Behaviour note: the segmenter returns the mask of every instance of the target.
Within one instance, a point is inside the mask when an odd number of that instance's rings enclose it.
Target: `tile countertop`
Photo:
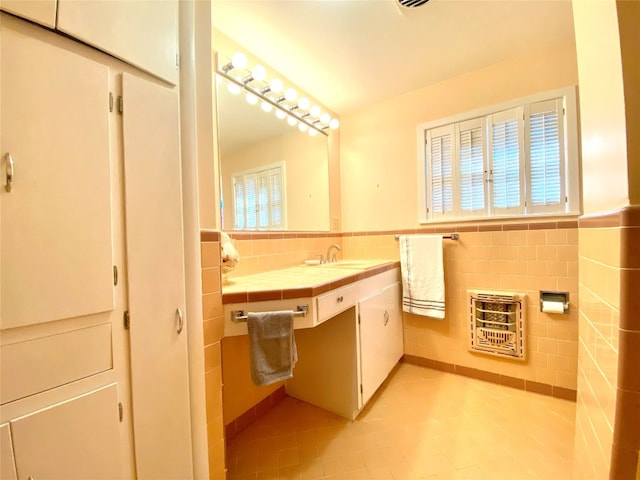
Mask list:
[[[304,265],[255,274],[228,278],[228,283],[222,286],[222,303],[224,304],[312,297],[398,267],[401,263],[391,260],[346,260],[315,266]]]

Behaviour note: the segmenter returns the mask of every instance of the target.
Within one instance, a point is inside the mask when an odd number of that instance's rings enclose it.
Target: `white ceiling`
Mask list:
[[[423,6],[412,9],[401,8],[392,0],[213,0],[213,25],[339,115],[343,115],[386,99],[474,70],[533,51],[571,43],[574,38],[571,0],[431,0]]]

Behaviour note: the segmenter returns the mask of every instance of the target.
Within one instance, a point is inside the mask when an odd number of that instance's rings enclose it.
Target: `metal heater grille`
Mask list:
[[[473,351],[525,360],[525,330],[524,313],[526,309],[524,304],[525,294],[502,292],[486,292],[471,290],[468,293],[470,313],[469,332],[469,349]]]

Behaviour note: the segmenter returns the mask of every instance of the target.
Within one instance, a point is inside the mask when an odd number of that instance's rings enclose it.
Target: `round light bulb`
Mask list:
[[[317,135],[318,133],[316,129],[312,128],[308,130],[310,131],[308,132],[311,137],[312,135],[312,137]]]
[[[300,122],[298,125],[298,127],[301,132],[305,132],[309,128],[308,125],[303,122]]]
[[[288,115],[287,122],[290,126],[295,126],[297,122],[297,120],[293,117]]]
[[[330,115],[327,113],[323,113],[320,117],[320,119],[321,123],[326,124],[324,125],[329,124],[329,123],[331,119]]]
[[[254,94],[252,92],[248,92],[246,95],[246,99],[249,104],[253,105],[257,104],[258,100],[258,97]]]
[[[283,84],[281,80],[276,78],[274,78],[270,83],[270,90],[274,92],[274,93],[278,93],[282,92],[283,88]]]
[[[267,113],[272,111],[273,107],[271,104],[265,101],[264,100],[261,104],[261,108],[264,112],[268,112]]]
[[[335,130],[336,129],[339,127],[339,120],[334,118],[329,122],[329,126],[330,128]]]
[[[305,97],[301,97],[298,103],[298,107],[303,110],[307,110],[308,109],[310,105],[310,100]]]
[[[290,89],[287,89],[284,96],[286,101],[293,102],[296,100],[297,96],[297,92],[292,88],[288,88]]]
[[[282,120],[283,119],[286,117],[286,113],[283,111],[279,109],[276,109],[275,114],[277,118]]]
[[[319,106],[315,105],[311,108],[310,113],[310,115],[314,117],[319,117],[321,113],[321,110]]]
[[[228,91],[234,95],[236,95],[240,93],[242,89],[240,86],[234,83],[228,83],[227,87]]]
[[[231,62],[233,67],[237,69],[244,69],[247,65],[247,60],[246,56],[242,53],[241,52],[237,52],[233,54]]]
[[[254,80],[260,81],[264,81],[266,77],[266,70],[263,66],[259,65],[258,65],[253,69],[252,74]]]

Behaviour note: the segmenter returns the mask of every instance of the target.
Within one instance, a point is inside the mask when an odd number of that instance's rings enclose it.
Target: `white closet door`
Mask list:
[[[120,435],[117,386],[112,384],[103,388],[41,410],[10,422],[16,466],[20,478],[47,479],[109,480],[123,478],[119,439]]]
[[[0,0],[0,9],[16,15],[41,24],[51,28],[55,28],[56,8],[56,0]]]
[[[0,478],[4,480],[17,480],[17,475],[15,467],[15,461],[14,457],[9,424],[2,424],[0,427]]]
[[[184,318],[185,306],[180,156],[179,149],[179,116],[177,92],[124,73],[123,78],[124,111],[123,115],[125,178],[125,197],[132,382],[134,437],[138,478],[143,479],[192,478],[192,469],[186,323]]]
[[[178,0],[95,1],[77,0],[58,0],[57,29],[115,56],[142,69],[160,77],[173,84],[177,84],[179,73],[176,56],[178,52]]]
[[[402,314],[400,306],[401,291],[400,282],[388,287],[359,303],[361,355],[361,379],[363,404],[364,406],[383,382],[403,355],[403,341]]]
[[[113,310],[113,282],[108,104],[108,67],[24,34],[3,25],[0,31],[0,117],[2,121],[0,132],[0,168],[2,179],[0,193],[0,239],[1,305],[0,328],[4,329]],[[7,191],[7,170],[12,169],[11,192]]]

